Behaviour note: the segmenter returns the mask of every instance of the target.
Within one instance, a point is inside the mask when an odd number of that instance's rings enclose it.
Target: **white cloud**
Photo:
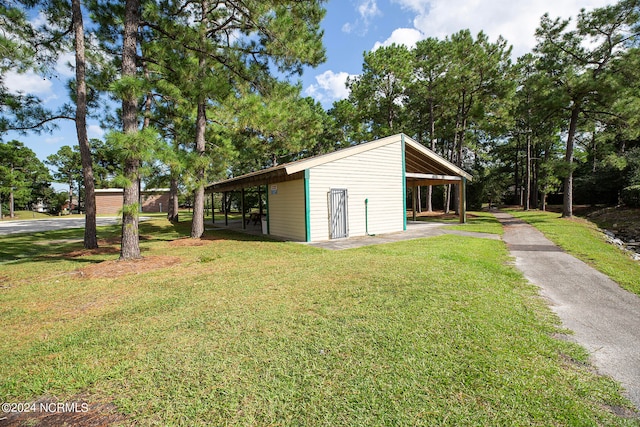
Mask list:
[[[356,8],[359,17],[354,23],[347,22],[342,27],[342,31],[348,34],[353,32],[357,32],[363,35],[367,33],[371,22],[376,16],[382,16],[382,13],[377,4],[376,0],[360,0]]]
[[[534,33],[539,24],[541,16],[548,12],[552,18],[560,17],[564,18],[575,17],[582,8],[590,9],[611,4],[614,0],[531,0],[527,1],[505,0],[494,0],[490,2],[479,0],[391,0],[403,8],[415,13],[414,27],[419,30],[427,36],[443,39],[452,34],[464,29],[469,29],[474,36],[479,32],[484,31],[493,42],[501,35],[514,47],[514,56],[518,57],[532,50],[536,43]]]
[[[376,0],[363,0],[359,5],[357,9],[361,17],[366,20],[382,14],[380,10],[377,5]]]
[[[348,34],[352,32],[353,28],[353,26],[351,23],[347,22],[342,26],[341,31]]]
[[[103,129],[100,126],[96,125],[89,125],[87,129],[88,134],[90,138],[101,138],[105,133]]]
[[[18,73],[10,71],[4,75],[4,84],[10,92],[15,94],[20,93],[26,93],[36,95],[45,98],[55,98],[53,91],[53,84],[51,80],[45,79],[30,71],[25,73]]]
[[[55,145],[60,143],[64,141],[66,139],[63,137],[48,137],[44,139],[44,141],[46,144]]]
[[[75,52],[68,52],[60,55],[56,63],[55,69],[59,78],[75,78]]]
[[[424,38],[424,34],[417,29],[409,28],[399,28],[394,30],[389,38],[383,42],[377,42],[374,44],[373,51],[383,46],[389,46],[392,44],[400,45],[404,45],[411,49],[415,46],[418,41]]]
[[[75,65],[75,55],[73,51],[61,53],[56,62],[54,69],[57,75],[61,80],[64,78],[70,78],[75,77],[75,72],[73,68]],[[31,25],[39,31],[57,30],[63,32],[67,30],[66,28],[53,24],[47,20],[47,17],[41,12],[40,12],[30,20]],[[91,41],[95,39],[95,37],[92,33],[85,42],[88,44],[87,48],[90,49]]]
[[[392,3],[397,3],[403,8],[421,14],[427,13],[429,9],[431,1],[417,0],[391,0]]]
[[[349,95],[349,91],[346,86],[347,78],[354,76],[344,72],[333,73],[333,71],[329,70],[315,77],[317,84],[311,84],[305,91],[305,93],[322,103],[332,102],[338,100],[347,98]]]
[[[30,20],[30,23],[33,27],[38,28],[43,26],[47,24],[47,19],[43,12],[39,12],[34,18]]]

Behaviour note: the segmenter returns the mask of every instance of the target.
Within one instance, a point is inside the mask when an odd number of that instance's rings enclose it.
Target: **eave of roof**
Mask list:
[[[427,173],[438,175],[450,175],[464,177],[468,180],[472,180],[472,176],[466,172],[404,134],[397,134],[387,137],[321,155],[312,157],[231,178],[210,184],[206,188],[207,192],[222,191],[230,191],[253,186],[266,185],[271,183],[301,178],[304,170],[384,146],[404,140],[405,146],[405,157],[407,173],[422,174]]]
[[[442,175],[451,175],[463,177],[470,181],[474,178],[462,169],[410,138],[405,136],[405,160],[407,173],[424,173]]]

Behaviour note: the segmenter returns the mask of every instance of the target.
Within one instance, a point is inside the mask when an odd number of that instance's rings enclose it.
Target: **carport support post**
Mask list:
[[[466,212],[466,178],[463,176],[461,179],[459,186],[459,204],[460,202],[459,211],[459,223],[467,223]]]
[[[214,194],[212,191],[211,195],[211,199],[212,215],[212,224],[215,224],[215,209],[214,198]]]

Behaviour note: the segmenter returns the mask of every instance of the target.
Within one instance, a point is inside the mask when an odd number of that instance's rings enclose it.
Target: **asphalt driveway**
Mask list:
[[[611,377],[622,384],[632,402],[640,409],[640,297],[623,289],[611,279],[583,262],[564,252],[533,227],[505,213],[495,213],[496,218],[504,225],[504,240],[516,261],[516,267],[524,273],[525,277],[541,289],[541,295],[548,300],[552,309],[560,318],[564,327],[575,332],[570,337],[589,351],[593,362],[599,372]]]
[[[31,233],[56,230],[74,228],[84,228],[85,224],[85,217],[75,217],[73,218],[59,218],[28,220],[18,220],[4,221],[0,222],[0,235],[5,235],[23,233]],[[97,226],[111,225],[119,223],[120,217],[98,217],[96,220]],[[149,218],[140,217],[140,222]]]

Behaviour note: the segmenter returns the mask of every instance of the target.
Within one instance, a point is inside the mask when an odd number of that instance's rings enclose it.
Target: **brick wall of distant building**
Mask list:
[[[148,194],[143,191],[142,200],[142,212],[166,212],[168,208],[169,204],[169,193],[167,192]]]
[[[96,190],[95,194],[96,198],[96,214],[118,214],[122,208],[123,204],[123,193],[121,189],[115,189],[112,191]]]
[[[96,210],[97,214],[118,214],[122,208],[123,204],[123,193],[122,189],[101,189],[95,191],[96,199]],[[159,190],[155,190],[143,191],[141,196],[142,208],[142,213],[162,212],[166,212],[169,204],[169,191],[163,189]]]

